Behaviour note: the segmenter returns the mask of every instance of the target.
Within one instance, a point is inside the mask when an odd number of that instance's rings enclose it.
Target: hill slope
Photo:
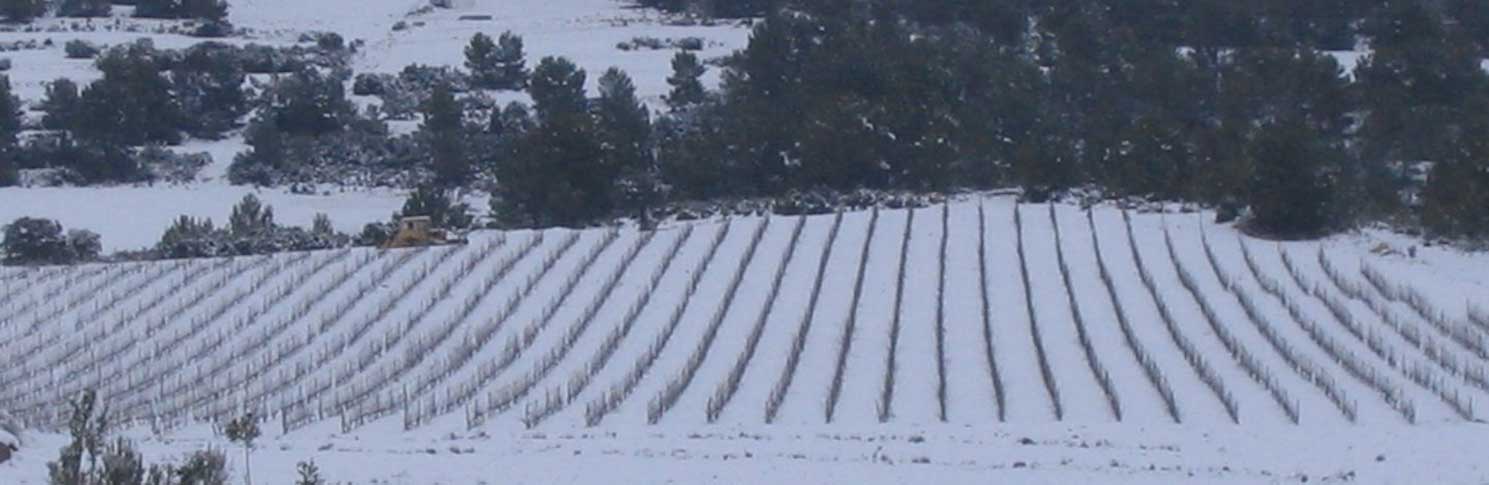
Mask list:
[[[1116,209],[1016,204],[992,197],[927,208],[805,217],[743,218],[639,232],[627,229],[478,232],[468,245],[385,251],[362,249],[229,259],[0,270],[1,406],[35,425],[52,424],[64,398],[84,388],[98,388],[125,422],[188,439],[205,424],[254,410],[285,446],[335,435],[358,437],[522,436],[526,447],[555,432],[577,453],[613,446],[639,454],[663,452],[648,440],[590,441],[592,433],[659,433],[657,437],[715,436],[680,446],[717,459],[733,430],[804,445],[824,438],[783,437],[781,430],[821,430],[835,437],[928,432],[947,474],[961,470],[950,456],[973,451],[953,442],[991,438],[963,428],[1021,430],[1060,443],[1059,430],[1093,430],[1100,440],[1142,429],[1142,447],[1171,433],[1193,450],[1207,449],[1211,430],[1262,442],[1301,431],[1366,439],[1373,433],[1468,433],[1485,413],[1487,323],[1481,282],[1435,269],[1444,264],[1482,264],[1482,259],[1424,250],[1418,259],[1374,255],[1359,241],[1275,244],[1240,237],[1195,215],[1125,215]],[[1261,461],[1286,471],[1295,461]],[[1244,453],[1217,459],[1256,459]]]

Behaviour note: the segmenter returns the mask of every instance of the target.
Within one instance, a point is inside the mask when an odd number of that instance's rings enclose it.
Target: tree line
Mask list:
[[[505,120],[522,134],[496,162],[498,212],[531,225],[575,223],[589,217],[642,212],[657,201],[778,196],[793,191],[874,189],[942,192],[1018,185],[1036,202],[1084,187],[1108,196],[1200,202],[1229,214],[1249,211],[1248,228],[1281,238],[1313,236],[1365,221],[1394,220],[1444,236],[1489,236],[1488,76],[1480,65],[1489,44],[1489,9],[1476,2],[1313,2],[1300,6],[1278,2],[951,1],[827,0],[784,3],[753,28],[749,45],[724,61],[720,91],[704,91],[696,80],[705,67],[687,52],[675,57],[668,111],[649,123],[620,73],[606,72],[598,99],[586,100],[578,89],[584,73],[562,59],[543,59],[529,86],[536,114],[529,122]],[[1358,43],[1370,49],[1350,73],[1326,49],[1352,49]]]
[[[654,113],[638,100],[632,80],[616,68],[600,74],[598,97],[583,89],[590,74],[563,57],[527,61],[520,36],[475,36],[467,46],[465,71],[413,65],[395,77],[357,76],[354,91],[383,97],[382,110],[357,111],[346,96],[346,70],[307,68],[288,73],[244,105],[226,91],[222,121],[252,111],[246,130],[248,146],[229,172],[235,183],[285,185],[383,169],[399,175],[375,181],[409,186],[472,187],[492,192],[492,214],[506,226],[584,225],[626,215],[646,221],[660,208],[683,201],[789,197],[794,194],[872,190],[942,192],[1016,186],[1036,202],[1076,191],[1109,197],[1202,203],[1229,217],[1245,215],[1250,230],[1280,237],[1308,237],[1370,221],[1386,221],[1448,237],[1485,237],[1489,225],[1489,77],[1480,65],[1489,49],[1489,6],[1465,0],[1281,2],[1061,0],[788,0],[738,3],[746,12],[722,12],[716,2],[677,0],[648,6],[717,15],[758,15],[747,47],[723,59],[706,60],[682,51],[673,58],[665,111]],[[147,121],[116,131],[77,123],[69,131],[75,138],[114,137],[117,144],[167,142],[190,128],[178,114],[187,93],[211,93],[236,75],[202,75],[204,89],[171,88],[190,76],[164,75],[145,58],[122,51],[99,59],[105,79],[131,79],[127,93],[172,92],[178,109],[153,105],[106,112]],[[390,135],[384,122],[398,103],[423,120],[413,135]],[[489,89],[525,90],[532,102],[496,106],[480,93]],[[0,154],[12,149],[16,123],[0,122]],[[1330,50],[1367,51],[1348,72]],[[67,88],[45,101],[49,118],[69,104]],[[722,86],[707,90],[700,79],[710,69],[721,70]]]

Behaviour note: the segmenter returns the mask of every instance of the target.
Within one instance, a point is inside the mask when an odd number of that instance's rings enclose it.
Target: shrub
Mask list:
[[[212,161],[211,155],[206,152],[190,153],[177,153],[158,145],[150,145],[141,149],[136,156],[137,163],[144,169],[151,179],[177,183],[187,183],[195,180],[198,172]]]
[[[334,32],[320,33],[316,39],[317,47],[323,50],[332,51],[338,51],[344,49],[346,46],[344,39],[340,34]]]
[[[353,94],[361,96],[378,96],[383,95],[396,80],[393,75],[374,73],[360,73],[355,76],[353,84]]]
[[[176,481],[167,483],[178,485],[226,485],[228,481],[225,456],[221,451],[215,450],[197,451],[189,456],[186,461],[181,467],[174,470]]]
[[[0,246],[3,250],[5,264],[17,265],[36,264],[67,264],[96,260],[101,250],[100,237],[91,231],[79,230],[64,232],[61,224],[50,219],[23,217],[4,227],[4,240],[0,242]]]
[[[101,52],[101,48],[90,42],[79,39],[75,39],[67,42],[64,47],[65,57],[71,59],[90,59],[95,57]]]
[[[57,15],[61,17],[103,17],[108,16],[111,12],[111,5],[109,0],[63,0],[59,5],[57,11]]]
[[[218,20],[214,21],[206,21],[200,24],[190,32],[190,36],[204,38],[221,38],[226,37],[233,33],[233,28],[232,24],[224,20]]]
[[[299,462],[296,466],[298,477],[295,485],[325,485],[325,481],[321,476],[318,468],[313,461],[308,462]]]

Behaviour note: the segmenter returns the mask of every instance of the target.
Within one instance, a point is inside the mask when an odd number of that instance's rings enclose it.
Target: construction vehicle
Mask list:
[[[458,234],[452,234],[445,229],[434,227],[433,220],[430,216],[411,216],[400,218],[396,232],[382,247],[386,249],[415,247],[451,244],[462,244],[466,242],[465,238]]]

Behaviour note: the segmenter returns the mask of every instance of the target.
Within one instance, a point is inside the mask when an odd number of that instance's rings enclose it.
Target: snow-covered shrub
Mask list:
[[[242,47],[237,56],[246,72],[257,74],[265,74],[295,72],[304,67],[308,63],[299,52],[291,48],[278,48],[257,44],[249,44]]]
[[[137,163],[148,173],[150,178],[173,183],[186,183],[195,180],[198,172],[212,161],[210,154],[205,152],[191,153],[178,153],[157,145],[151,145],[144,148],[136,155]]]
[[[183,215],[170,226],[147,257],[175,259],[184,258],[234,256],[336,248],[347,246],[352,241],[349,236],[335,232],[328,217],[318,213],[311,229],[278,225],[274,220],[272,206],[258,205],[257,199],[250,194],[234,208],[232,220],[227,227],[218,227],[209,219],[197,219]]]
[[[64,52],[66,57],[70,59],[90,59],[98,55],[101,51],[100,47],[90,42],[80,39],[75,39],[67,42],[64,46]]]
[[[359,73],[354,77],[353,88],[353,94],[360,96],[380,96],[384,94],[389,87],[397,81],[396,77],[390,74],[380,73]]]
[[[63,0],[58,5],[56,14],[60,17],[107,17],[111,12],[111,2],[108,0]]]
[[[704,39],[697,37],[685,37],[680,39],[668,38],[659,38],[647,36],[639,36],[617,44],[616,48],[623,51],[642,50],[653,50],[676,49],[687,51],[693,51],[702,50],[705,45]]]
[[[96,260],[101,249],[100,237],[95,233],[85,230],[74,230],[64,233],[62,225],[50,219],[23,217],[4,227],[4,239],[0,242],[5,264],[68,264]]]

